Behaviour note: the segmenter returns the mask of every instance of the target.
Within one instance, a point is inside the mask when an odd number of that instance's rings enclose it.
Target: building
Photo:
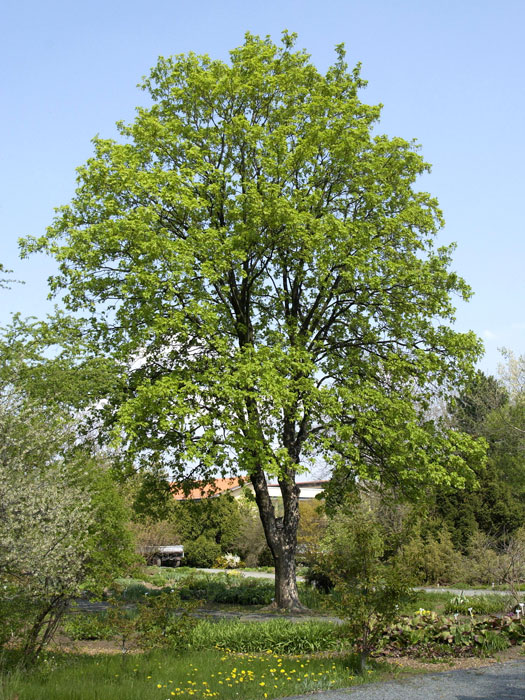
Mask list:
[[[199,500],[206,498],[215,497],[227,493],[231,495],[235,498],[239,498],[245,494],[247,490],[254,494],[253,484],[245,477],[232,477],[230,478],[220,478],[192,489],[186,494],[182,488],[177,488],[175,484],[172,485],[175,500]],[[325,485],[329,482],[321,480],[312,481],[296,482],[300,489],[299,500],[302,501],[312,500],[319,494],[323,492]],[[272,499],[277,499],[281,498],[281,492],[278,484],[269,484],[268,487],[269,494]]]

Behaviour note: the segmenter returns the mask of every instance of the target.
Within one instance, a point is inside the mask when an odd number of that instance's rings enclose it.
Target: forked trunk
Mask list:
[[[273,555],[275,567],[275,596],[272,607],[289,611],[301,611],[305,609],[299,599],[296,578],[296,563],[297,531],[299,520],[298,496],[299,490],[292,475],[279,481],[283,500],[284,513],[282,517],[276,517],[274,507],[269,495],[265,477],[262,470],[258,470],[251,478],[262,523],[268,545]]]

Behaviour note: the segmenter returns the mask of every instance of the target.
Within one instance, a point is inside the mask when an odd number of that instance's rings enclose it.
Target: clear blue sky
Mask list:
[[[75,169],[90,156],[93,135],[115,136],[114,121],[133,119],[134,108],[146,99],[135,85],[160,56],[193,51],[227,59],[229,49],[241,45],[245,31],[278,38],[284,27],[299,34],[298,46],[306,48],[319,68],[324,69],[333,61],[333,46],[345,42],[350,64],[360,61],[369,86],[362,96],[363,101],[384,104],[381,132],[418,140],[433,169],[420,186],[439,198],[447,223],[439,242],[458,242],[453,266],[470,284],[476,294],[470,303],[459,305],[457,328],[472,329],[485,340],[486,355],[480,366],[494,373],[500,359],[497,347],[505,346],[525,354],[525,325],[524,294],[525,226],[522,212],[525,180],[525,107],[523,29],[525,22],[524,0],[439,0],[269,0],[265,2],[161,0],[148,4],[134,0],[92,0],[88,3],[23,1],[7,4],[3,10],[0,49],[3,74],[0,119],[3,143],[0,176],[0,260],[27,283],[1,295],[0,324],[6,324],[12,311],[42,317],[49,308],[46,279],[54,269],[52,260],[40,256],[21,262],[17,256],[17,237],[42,233],[53,217],[53,207],[69,202],[75,186]]]

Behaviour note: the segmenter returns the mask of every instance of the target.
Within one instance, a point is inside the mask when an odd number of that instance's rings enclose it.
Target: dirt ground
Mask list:
[[[448,659],[442,659],[434,661],[427,661],[410,657],[392,657],[386,656],[380,658],[402,670],[410,670],[435,673],[440,671],[459,670],[479,668],[497,663],[519,659],[523,660],[524,656],[524,651],[523,647],[517,646],[513,646],[503,651],[498,653],[493,657],[456,657]]]

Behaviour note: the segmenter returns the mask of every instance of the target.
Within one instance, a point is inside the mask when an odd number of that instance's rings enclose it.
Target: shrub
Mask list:
[[[181,585],[179,590],[182,600],[200,599],[210,602],[241,605],[267,605],[272,602],[274,594],[274,583],[268,580],[251,578],[244,578],[238,575],[226,574],[217,575],[188,577]]]
[[[214,563],[221,553],[221,546],[212,540],[202,535],[193,541],[189,541],[184,543],[185,555],[185,561],[188,566],[193,566],[199,568],[203,568],[212,567]]]
[[[108,640],[114,638],[116,634],[116,630],[111,625],[105,612],[98,613],[92,612],[86,613],[75,613],[68,616],[63,625],[63,630],[66,635],[72,639],[77,640]]]
[[[166,589],[161,591],[149,592],[140,600],[134,609],[130,609],[122,598],[115,598],[110,601],[110,608],[107,613],[107,619],[115,635],[120,641],[122,653],[126,653],[133,647],[137,646],[145,650],[156,648],[165,647],[175,650],[181,650],[188,647],[192,631],[198,620],[190,615],[197,603],[183,603],[177,589]]]
[[[328,593],[332,591],[335,585],[333,581],[326,571],[326,565],[319,561],[311,564],[306,571],[305,578],[306,582],[313,588],[324,593]]]
[[[177,591],[171,588],[169,591],[162,591],[159,595],[150,597],[139,604],[137,612],[136,626],[138,646],[145,650],[168,647],[172,650],[182,650],[188,648],[193,630],[199,620],[190,615],[196,604],[183,603]]]
[[[212,558],[211,563],[201,566],[211,566],[220,553],[230,551],[237,553],[234,543],[243,524],[243,517],[240,504],[230,494],[226,493],[212,498],[203,498],[199,500],[183,500],[175,502],[173,516],[185,548],[189,547],[201,536],[219,545],[219,551]]]
[[[219,556],[215,563],[216,568],[235,569],[240,567],[241,561],[240,556],[230,553],[226,553],[226,554]]]
[[[233,543],[233,549],[241,555],[242,559],[248,567],[267,566],[274,566],[273,558],[267,544],[259,514],[255,505],[248,500],[241,500],[240,505],[242,516],[242,520],[235,539]]]
[[[332,604],[345,621],[345,629],[360,655],[361,671],[365,669],[369,654],[377,647],[385,630],[398,615],[398,607],[412,597],[406,577],[399,567],[384,560],[384,529],[367,505],[353,503],[351,512],[339,511],[328,525],[327,534],[322,543],[326,573],[335,584],[335,595],[332,599]]]
[[[461,554],[454,549],[450,533],[447,528],[443,527],[434,535],[430,532],[424,537],[418,532],[401,548],[396,558],[400,567],[406,571],[419,583],[434,583],[447,584],[462,579],[465,571],[465,562]]]
[[[21,438],[17,444],[15,433],[10,437],[15,446],[3,444],[4,455],[0,461],[0,542],[0,603],[3,631],[0,635],[0,644],[12,643],[21,644],[26,663],[32,662],[54,636],[70,603],[87,588],[100,594],[104,586],[133,561],[131,542],[125,526],[126,510],[104,464],[94,461],[87,452],[66,443],[71,438],[67,423],[48,443],[49,426],[34,423],[45,420],[43,416],[22,413],[17,416]],[[0,412],[0,430],[15,430],[3,408]],[[56,454],[39,451],[41,443],[50,452],[55,448]],[[59,450],[71,450],[62,458]],[[65,444],[56,445],[60,438]]]
[[[141,600],[150,590],[143,584],[134,582],[124,588],[120,594],[122,599],[129,602]]]

